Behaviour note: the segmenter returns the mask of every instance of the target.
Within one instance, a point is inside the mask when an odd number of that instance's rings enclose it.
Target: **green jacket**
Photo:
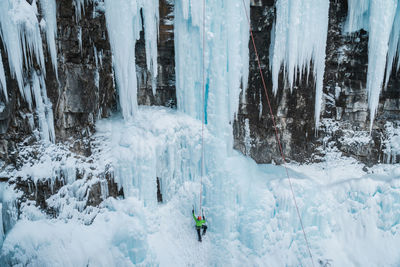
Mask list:
[[[196,223],[196,227],[201,227],[205,222],[205,218],[201,219],[203,220],[198,220],[196,217],[194,211],[193,213],[193,217]]]

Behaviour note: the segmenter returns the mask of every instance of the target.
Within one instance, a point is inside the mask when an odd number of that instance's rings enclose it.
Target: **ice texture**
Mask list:
[[[6,101],[8,101],[7,87],[6,82],[4,67],[1,54],[1,49],[0,51],[0,85],[4,96]]]
[[[44,16],[46,23],[46,38],[48,49],[56,77],[58,78],[57,57],[57,52],[55,40],[57,36],[57,20],[56,16],[57,12],[56,7],[56,1],[54,0],[40,0],[40,2],[41,10]]]
[[[107,27],[113,55],[113,64],[115,71],[116,80],[119,96],[119,100],[123,116],[126,120],[133,117],[137,109],[137,84],[135,60],[135,46],[136,42],[140,37],[140,33],[144,22],[145,28],[146,56],[148,70],[152,71],[153,83],[153,92],[155,92],[155,80],[157,73],[157,49],[158,27],[158,1],[153,0],[149,1],[121,0],[105,0],[105,8]],[[143,11],[143,22],[141,18],[141,8]]]
[[[249,36],[249,27],[244,10],[242,1],[236,0],[214,0],[206,1],[205,34],[205,47],[203,47],[203,1],[191,0],[175,1],[175,19],[174,23],[175,41],[176,89],[178,110],[198,119],[204,114],[207,127],[218,136],[225,136],[227,140],[232,140],[232,124],[239,105],[239,98],[241,91],[245,94],[247,84],[249,64],[248,48]],[[205,74],[204,80],[205,102],[202,101],[203,85],[203,67]],[[249,1],[245,0],[247,10],[249,10]],[[229,141],[228,150],[232,147],[231,141]]]
[[[34,58],[44,72],[44,60],[41,35],[40,34],[39,24],[36,16],[37,10],[35,6],[36,2],[32,2],[33,6],[24,0],[5,0],[0,2],[0,18],[1,38],[3,42],[5,51],[7,52],[10,70],[12,77],[16,79],[21,93],[21,95],[24,87],[23,74],[23,68],[24,64],[28,67],[32,66]]]
[[[311,66],[315,82],[316,91],[315,96],[315,124],[317,129],[319,125],[322,99],[323,80],[325,69],[326,46],[328,26],[329,0],[278,0],[276,3],[276,21],[272,31],[270,55],[271,62],[273,91],[276,96],[279,84],[278,80],[282,65],[283,67],[285,80],[288,81],[291,89],[296,85],[296,82],[302,79],[304,75],[309,75]]]

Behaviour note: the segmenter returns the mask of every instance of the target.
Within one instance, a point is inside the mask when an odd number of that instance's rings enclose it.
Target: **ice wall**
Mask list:
[[[132,118],[137,109],[137,82],[135,60],[135,46],[136,42],[140,37],[140,32],[144,23],[145,29],[146,55],[148,69],[151,71],[153,79],[157,76],[157,49],[158,27],[158,1],[154,0],[149,1],[121,0],[105,0],[105,8],[107,27],[113,54],[113,63],[119,96],[119,100],[123,116],[126,120]],[[153,92],[155,92],[155,79],[153,81]],[[141,18],[141,9],[143,12],[143,22]]]
[[[227,148],[231,149],[232,131],[232,124],[239,105],[239,96],[243,87],[243,96],[246,92],[249,64],[248,50],[249,34],[249,27],[241,0],[206,0],[205,14],[205,42],[203,47],[203,1],[183,0],[175,2],[175,51],[177,104],[180,111],[200,120],[204,111],[207,128],[217,136],[227,141]],[[205,104],[202,100],[203,66],[205,74]],[[249,1],[245,0],[246,4],[249,12]],[[203,60],[203,50],[204,48],[204,63]]]
[[[18,85],[21,95],[26,102],[30,110],[35,104],[39,127],[40,137],[45,140],[54,142],[55,137],[54,130],[51,103],[47,97],[45,82],[44,83],[45,69],[43,46],[38,18],[37,4],[35,0],[30,4],[24,0],[5,0],[0,2],[0,34],[8,59],[11,76],[17,80]],[[56,16],[55,4],[54,0],[41,0],[41,6],[46,22],[46,31],[47,41],[53,64],[55,71],[57,71],[55,40],[56,28]],[[5,83],[3,64],[0,64],[0,79],[3,89],[3,93],[7,94]],[[34,69],[33,65],[38,65],[39,70]]]
[[[311,66],[316,85],[315,102],[315,124],[317,128],[319,126],[323,84],[323,80],[325,69],[325,54],[328,26],[329,0],[277,0],[276,5],[277,14],[275,24],[272,30],[271,46],[270,53],[270,63],[272,71],[273,92],[276,95],[279,83],[278,79],[281,68],[283,65],[285,81],[288,81],[291,89],[295,86],[297,81],[302,79],[303,75],[309,75]]]
[[[348,16],[345,26],[345,31],[352,32],[362,29],[369,31],[368,56],[368,72],[366,89],[368,94],[368,100],[370,112],[370,128],[371,131],[379,102],[379,96],[384,84],[387,85],[392,70],[392,66],[398,54],[400,31],[400,12],[398,0],[375,0],[349,1]],[[386,69],[386,81],[385,78],[385,67]]]

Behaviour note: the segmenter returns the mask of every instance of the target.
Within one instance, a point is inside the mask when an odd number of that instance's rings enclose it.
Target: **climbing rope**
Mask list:
[[[307,246],[309,255],[313,266],[315,266],[306,233],[304,229],[303,222],[299,210],[294,192],[292,184],[286,164],[286,162],[282,147],[279,136],[278,131],[270,102],[264,77],[261,67],[260,61],[253,34],[251,27],[251,22],[249,17],[247,11],[246,5],[244,0],[242,0],[246,16],[249,26],[250,33],[258,65],[258,67],[262,81],[263,86],[267,101],[269,107],[269,111],[272,118],[274,128],[277,142],[279,147],[280,152],[286,172],[290,187],[293,200],[301,226],[306,244]]]
[[[201,146],[201,179],[200,183],[199,208],[199,212],[201,212],[202,208],[202,181],[204,173],[204,135],[205,113],[205,63],[204,65],[205,59],[205,4],[205,0],[203,0],[203,35],[202,46],[203,44],[202,51],[202,125]]]

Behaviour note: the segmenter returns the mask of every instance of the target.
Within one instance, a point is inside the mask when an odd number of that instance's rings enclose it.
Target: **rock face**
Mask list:
[[[389,161],[386,150],[388,146],[386,129],[388,122],[400,121],[400,73],[393,72],[386,90],[382,92],[373,130],[369,134],[369,114],[365,87],[368,64],[368,33],[362,30],[350,36],[343,33],[343,25],[347,15],[347,0],[330,0],[328,38],[326,52],[326,67],[324,81],[324,95],[320,128],[316,131],[314,120],[315,87],[313,75],[298,82],[292,93],[284,77],[282,68],[279,79],[279,89],[276,97],[271,93],[272,83],[269,59],[272,26],[276,18],[275,0],[251,0],[251,22],[272,109],[278,129],[283,151],[287,158],[301,162],[317,160],[323,146],[334,147],[345,154],[371,164],[381,161]],[[46,80],[47,93],[53,105],[54,121],[57,142],[66,142],[75,153],[85,156],[91,155],[90,143],[85,139],[93,133],[96,120],[108,116],[118,108],[117,95],[113,77],[112,58],[105,20],[103,0],[86,1],[81,14],[76,14],[75,0],[57,0],[57,27],[58,79],[51,64],[50,55],[46,54]],[[278,148],[272,119],[263,89],[253,46],[250,41],[250,73],[245,102],[241,103],[233,129],[235,138],[234,147],[260,163],[281,162],[281,156]],[[152,93],[152,78],[146,64],[144,28],[136,45],[136,56],[139,104],[176,107],[175,82],[175,61],[173,19],[174,2],[170,0],[159,0],[160,17],[158,47],[158,75],[156,79],[156,95]],[[9,165],[17,167],[18,151],[17,144],[28,138],[28,143],[35,143],[32,122],[36,115],[30,111],[20,95],[16,81],[11,78],[9,68],[5,67],[9,96],[9,101],[5,105],[4,98],[0,100],[0,168]],[[4,66],[8,66],[8,58],[0,41]],[[396,155],[389,160],[397,163],[400,159]]]
[[[304,80],[298,82],[296,88],[291,92],[283,78],[283,68],[280,73],[279,88],[285,88],[279,91],[275,98],[272,93],[271,72],[269,68],[269,46],[271,35],[271,29],[276,16],[275,11],[275,4],[273,0],[261,0],[251,2],[251,21],[256,44],[260,57],[263,72],[265,76],[273,113],[275,117],[284,154],[287,158],[302,162],[313,160],[322,145],[328,144],[336,147],[346,155],[354,157],[368,164],[373,164],[385,159],[380,141],[385,138],[383,132],[387,121],[400,121],[399,99],[400,95],[400,76],[393,71],[387,89],[381,94],[379,107],[371,135],[369,133],[369,115],[366,88],[368,61],[368,33],[362,30],[350,36],[343,33],[342,29],[347,15],[347,0],[330,1],[328,36],[326,52],[326,67],[324,81],[324,96],[321,117],[322,122],[320,129],[316,132],[314,120],[315,86],[312,75],[308,81]],[[272,121],[263,89],[253,47],[250,42],[250,67],[249,86],[247,91],[246,102],[241,104],[237,120],[234,125],[235,141],[235,148],[250,156],[260,163],[268,163],[272,160],[280,162],[281,156],[278,148]]]

